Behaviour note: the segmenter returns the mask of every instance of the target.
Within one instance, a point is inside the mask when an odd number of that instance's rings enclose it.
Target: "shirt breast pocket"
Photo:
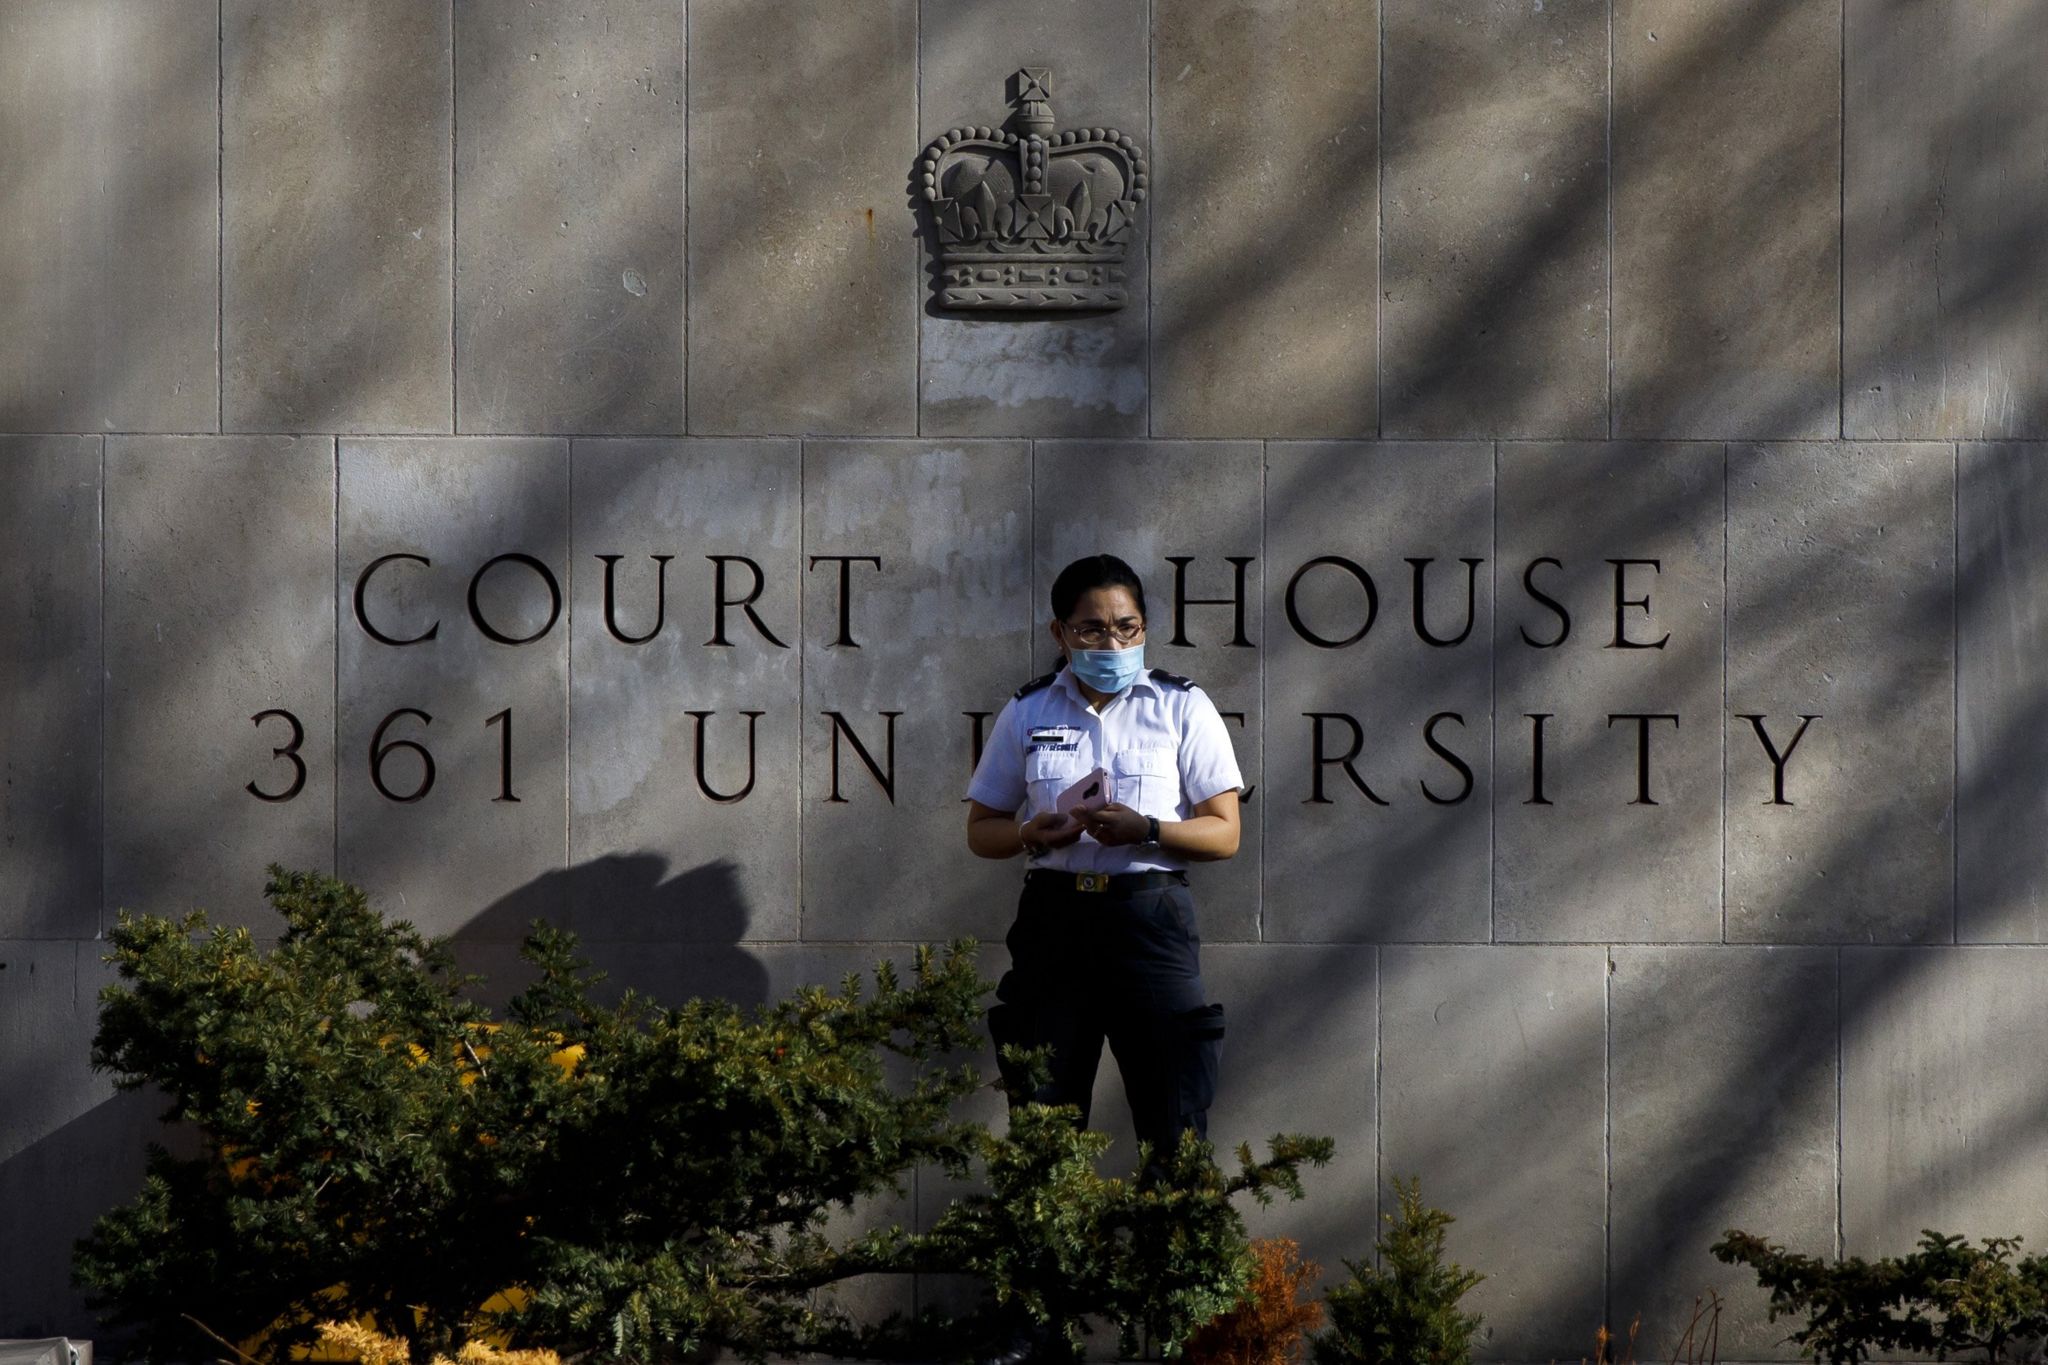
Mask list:
[[[1176,812],[1179,804],[1179,777],[1175,751],[1164,746],[1147,746],[1121,750],[1113,757],[1111,769],[1115,782],[1115,799],[1120,803],[1142,813],[1168,818]]]
[[[1024,768],[1026,780],[1034,812],[1044,812],[1052,809],[1059,795],[1080,776],[1077,754],[1071,750],[1035,749],[1027,751]]]

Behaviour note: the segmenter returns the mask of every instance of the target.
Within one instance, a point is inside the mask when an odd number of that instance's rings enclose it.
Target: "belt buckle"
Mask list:
[[[1106,892],[1109,888],[1109,874],[1098,872],[1082,872],[1075,875],[1076,890],[1083,892]]]

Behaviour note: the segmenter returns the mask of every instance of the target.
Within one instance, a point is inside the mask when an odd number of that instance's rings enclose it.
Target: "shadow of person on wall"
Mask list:
[[[608,975],[596,994],[613,1001],[628,987],[668,1007],[697,996],[718,996],[744,1008],[767,1002],[770,978],[764,965],[739,945],[751,917],[735,863],[722,857],[668,876],[669,860],[656,852],[613,853],[540,876],[483,909],[454,934],[459,960],[488,977],[480,995],[497,1008],[531,976],[516,959],[517,946],[536,919],[562,925],[576,933],[581,954]]]

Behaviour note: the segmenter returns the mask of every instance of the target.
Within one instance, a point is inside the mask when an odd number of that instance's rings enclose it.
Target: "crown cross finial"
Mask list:
[[[1011,77],[1012,129],[961,126],[944,133],[928,147],[919,167],[922,195],[930,204],[939,247],[941,306],[956,309],[1038,311],[1120,308],[1127,300],[1123,258],[1147,184],[1145,158],[1133,139],[1111,128],[1084,128],[1055,133],[1051,103],[1052,76],[1048,69],[1022,68]]]
[[[1014,89],[1011,102],[1018,108],[1014,120],[1018,133],[1042,138],[1049,137],[1054,131],[1054,119],[1050,104],[1052,86],[1050,69],[1022,68],[1012,78]]]

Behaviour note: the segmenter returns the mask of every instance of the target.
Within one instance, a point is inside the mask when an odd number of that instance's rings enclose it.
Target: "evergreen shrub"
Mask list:
[[[1264,1163],[1240,1146],[1240,1172],[1225,1180],[1202,1141],[1185,1133],[1162,1184],[1147,1189],[1096,1172],[1107,1137],[1074,1127],[1075,1109],[1025,1105],[1000,1137],[952,1111],[983,1084],[975,1068],[946,1058],[981,1046],[986,982],[973,968],[974,941],[918,947],[909,984],[883,961],[867,995],[859,973],[749,1012],[717,999],[661,1007],[631,992],[606,1006],[570,934],[537,924],[521,949],[535,979],[494,1019],[443,942],[377,914],[361,890],[330,877],[272,867],[266,893],[286,928],[268,953],[243,929],[123,913],[111,939],[120,980],[104,989],[93,1061],[124,1089],[155,1085],[200,1139],[195,1157],[152,1148],[142,1194],[103,1216],[75,1251],[75,1273],[155,1361],[233,1356],[280,1365],[336,1321],[399,1343],[417,1365],[480,1345],[597,1360],[700,1360],[725,1347],[752,1361],[797,1354],[960,1356],[988,1326],[935,1314],[859,1323],[817,1291],[847,1277],[874,1272],[963,1271],[983,1276],[994,1300],[1060,1326],[1070,1344],[1087,1315],[1174,1345],[1237,1298],[1251,1265],[1235,1194],[1302,1196],[1298,1165],[1328,1160],[1330,1139],[1276,1134]],[[903,1178],[924,1163],[987,1189],[956,1199],[923,1234],[888,1224],[836,1240],[824,1230],[829,1213],[904,1191]],[[890,1083],[887,1054],[911,1060],[908,1083]],[[1013,1054],[1034,1075],[1044,1070],[1043,1052]]]
[[[1458,1307],[1459,1300],[1486,1277],[1444,1260],[1445,1231],[1455,1218],[1422,1202],[1418,1177],[1405,1182],[1395,1178],[1398,1213],[1383,1214],[1384,1231],[1377,1245],[1379,1263],[1344,1261],[1352,1279],[1334,1286],[1326,1296],[1331,1327],[1311,1339],[1315,1365],[1468,1365],[1483,1319]]]
[[[1991,1237],[1974,1246],[1966,1238],[1924,1229],[1917,1249],[1901,1257],[1831,1261],[1795,1252],[1732,1228],[1710,1250],[1723,1263],[1747,1265],[1770,1295],[1769,1318],[1802,1317],[1805,1324],[1788,1337],[1809,1357],[1827,1360],[1832,1365],[1857,1365],[1875,1353],[1941,1360],[1979,1350],[1987,1362],[2003,1362],[2048,1336],[2048,1261],[2039,1256],[2016,1257],[2022,1242],[2019,1237]]]

